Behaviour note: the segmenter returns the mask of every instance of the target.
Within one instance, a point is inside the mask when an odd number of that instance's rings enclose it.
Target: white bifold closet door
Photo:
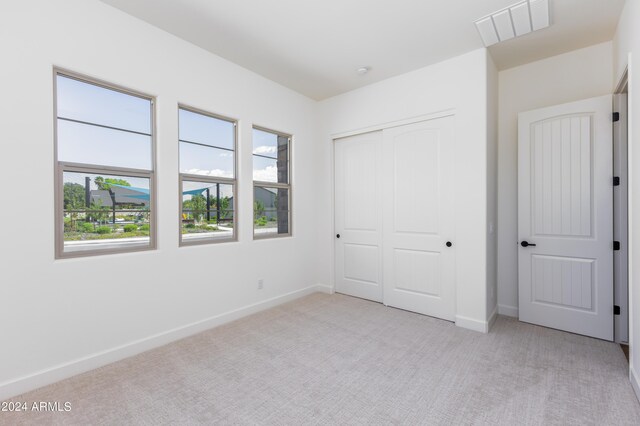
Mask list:
[[[455,311],[454,168],[453,117],[445,117],[338,140],[336,142],[336,291],[381,302],[386,305],[454,321]]]

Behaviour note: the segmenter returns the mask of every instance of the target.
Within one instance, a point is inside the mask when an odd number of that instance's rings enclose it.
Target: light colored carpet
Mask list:
[[[527,424],[640,425],[640,406],[627,379],[627,364],[621,349],[615,344],[522,323],[500,316],[488,335],[460,329],[450,323],[346,296],[315,294],[24,395],[11,400],[72,402],[71,413],[0,413],[1,424],[142,424],[261,424],[272,425],[335,424]]]

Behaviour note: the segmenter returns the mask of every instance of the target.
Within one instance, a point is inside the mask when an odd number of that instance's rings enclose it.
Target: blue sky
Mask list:
[[[149,100],[58,75],[57,84],[58,137],[58,161],[147,170],[152,170],[151,110],[152,106]],[[221,177],[234,177],[235,152],[234,147],[235,130],[232,122],[180,109],[179,114],[179,140],[194,142],[198,144],[180,142],[179,151],[180,172],[190,174]],[[277,135],[254,128],[253,135],[253,153],[261,156],[253,156],[254,168],[254,180],[277,182],[276,156],[277,152]],[[79,123],[65,119],[74,120],[127,130],[123,131]],[[84,184],[84,179],[73,173],[69,178]]]

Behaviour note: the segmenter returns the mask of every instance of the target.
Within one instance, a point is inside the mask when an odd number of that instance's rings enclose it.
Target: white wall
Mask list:
[[[640,29],[638,25],[640,21],[640,0],[627,0],[618,27],[614,42],[614,74],[612,78],[614,85],[619,81],[627,65],[629,66],[629,92],[628,96],[629,106],[629,195],[629,262],[630,292],[629,296],[630,314],[629,324],[630,362],[630,380],[639,399],[640,399],[640,335],[640,266],[640,198],[637,194],[640,187],[640,150],[637,145],[640,134],[640,91],[637,87],[640,81]]]
[[[0,149],[1,208],[0,261],[0,332],[5,343],[0,352],[0,399],[157,345],[261,307],[319,289],[317,283],[333,285],[332,150],[331,135],[451,109],[456,109],[457,195],[457,324],[483,331],[495,305],[494,237],[487,230],[495,215],[495,178],[490,171],[494,161],[496,69],[484,49],[329,99],[319,104],[95,0],[32,1],[11,3],[11,13],[0,14],[0,46],[4,65],[0,70],[0,124],[4,137]],[[62,67],[157,96],[158,251],[54,261],[52,65]],[[498,223],[498,303],[508,311],[517,305],[516,254],[516,115],[520,111],[612,92],[611,42],[499,72]],[[178,248],[177,119],[176,106],[179,102],[239,119],[239,243]],[[253,123],[293,133],[294,238],[252,242],[251,127]],[[638,51],[638,30],[631,23],[640,20],[638,1],[628,1],[615,43],[617,77],[629,51]],[[632,306],[640,306],[640,269],[632,274]],[[630,338],[640,340],[640,325],[634,316]],[[632,351],[632,365],[640,365],[640,351]],[[640,244],[640,227],[635,227],[632,243]],[[265,290],[257,291],[256,279],[265,278]],[[640,185],[640,173],[631,173],[632,185]],[[640,197],[635,197],[631,207],[640,212]],[[640,150],[634,150],[633,162],[640,163]],[[637,135],[639,120],[631,121]],[[640,105],[635,93],[631,102]]]
[[[487,91],[487,54],[484,48],[470,53],[418,70],[331,98],[320,103],[322,155],[318,158],[325,171],[321,199],[326,206],[331,206],[333,197],[331,177],[333,168],[332,145],[332,135],[411,118],[449,109],[456,109],[455,121],[457,170],[456,193],[457,230],[454,242],[456,249],[457,297],[457,324],[484,331],[487,326],[487,284],[486,230],[487,218]],[[318,259],[321,263],[321,282],[334,284],[332,261],[334,240],[333,233],[332,209],[328,207],[319,224],[320,242]]]
[[[498,129],[499,99],[499,74],[491,56],[487,54],[487,180],[487,294],[487,311],[488,319],[492,320],[497,312],[497,299],[498,295],[497,286],[497,269],[498,265],[497,254],[497,212],[498,194],[497,189],[498,169],[497,165],[498,159]]]
[[[518,295],[517,266],[517,116],[520,112],[612,93],[613,68],[612,63],[612,42],[607,42],[499,72],[499,121],[498,200],[498,299],[499,313],[517,317]]]
[[[0,49],[3,65],[0,70],[0,125],[3,137],[0,146],[0,179],[2,183],[0,265],[0,399],[184,335],[268,304],[261,303],[284,295],[295,296],[316,290],[317,252],[317,176],[327,174],[317,163],[315,102],[95,0],[34,0],[5,4],[0,15]],[[52,65],[62,67],[157,96],[158,249],[154,251],[78,259],[54,260],[53,139]],[[177,102],[239,119],[239,243],[178,248]],[[252,242],[252,162],[251,123],[293,133],[293,238]],[[265,278],[265,290],[257,290],[257,278]],[[250,308],[230,316],[216,316],[246,307]],[[180,328],[203,321],[193,328]]]

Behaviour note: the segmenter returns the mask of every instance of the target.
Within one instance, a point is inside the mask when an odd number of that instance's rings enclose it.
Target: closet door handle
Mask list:
[[[451,243],[453,242],[447,241],[445,245],[448,247],[452,247],[453,244]]]
[[[536,244],[527,242],[528,241],[522,241],[521,244],[521,246],[526,248],[527,247],[532,246],[536,246]]]
[[[340,234],[336,234],[336,238],[340,239],[338,238],[340,238]]]

